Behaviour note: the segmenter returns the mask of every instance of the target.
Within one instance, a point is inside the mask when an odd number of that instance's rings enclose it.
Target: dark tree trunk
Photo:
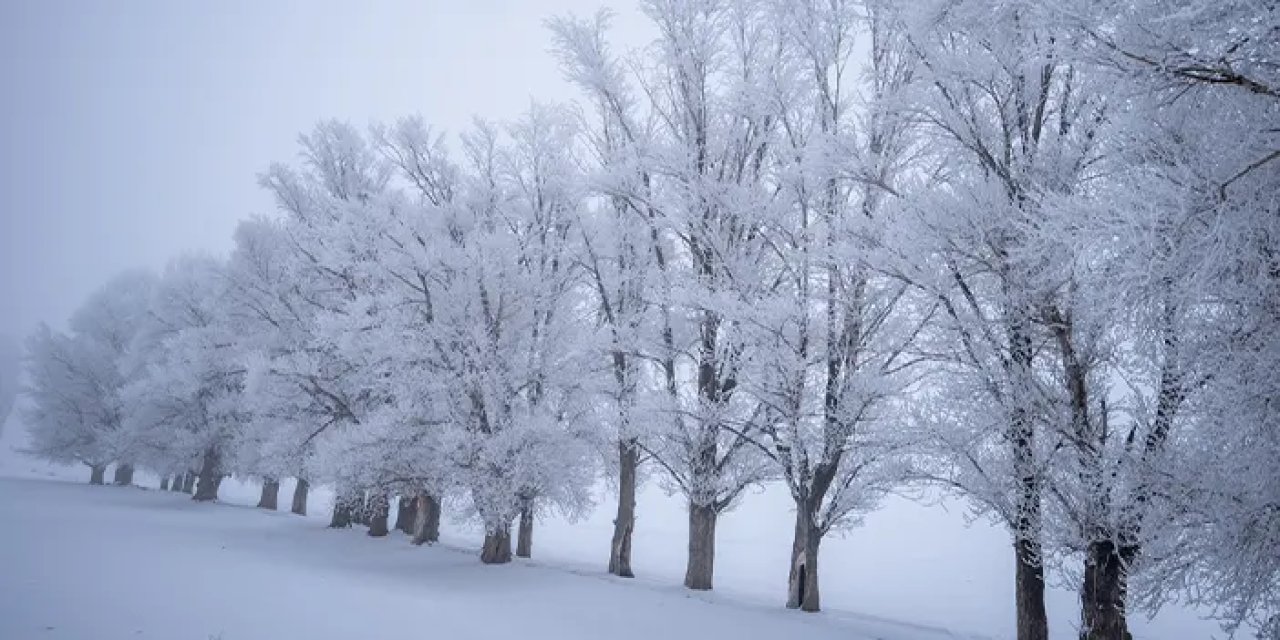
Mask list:
[[[368,526],[370,524],[371,504],[370,505],[371,497],[368,491],[360,491],[355,494],[355,504],[352,509],[352,521],[356,524]]]
[[[217,501],[218,495],[220,484],[223,479],[221,475],[215,474],[207,476],[202,473],[196,484],[195,491],[192,499],[196,501]]]
[[[1087,552],[1081,599],[1082,622],[1080,636],[1081,640],[1126,640],[1130,637],[1127,627],[1125,602],[1126,590],[1126,580],[1124,564],[1113,542],[1106,540],[1091,542]]]
[[[480,559],[483,564],[500,564],[512,562],[512,552],[509,525],[505,524],[497,530],[487,532],[484,540]]]
[[[818,553],[822,535],[821,531],[812,524],[812,507],[803,507],[798,509],[794,535],[788,586],[788,597],[786,606],[808,612],[816,612],[820,610],[820,596],[818,575]]]
[[[428,511],[429,507],[425,493],[417,493],[411,502],[414,509],[414,524],[411,542],[415,545],[420,545],[426,542],[425,528],[427,520],[429,516]]]
[[[134,466],[124,463],[118,463],[114,471],[113,484],[120,486],[127,486],[132,484],[134,473]]]
[[[718,514],[712,505],[697,505],[691,503],[689,507],[689,530],[687,567],[684,585],[690,590],[712,590],[715,546],[715,531]]]
[[[159,490],[164,491],[169,490],[170,476],[166,475],[161,478],[160,483]]]
[[[305,516],[307,512],[307,503],[309,484],[304,478],[297,478],[297,482],[293,493],[291,511],[292,513]]]
[[[372,492],[366,504],[368,527],[368,535],[374,537],[382,537],[388,535],[389,503],[389,498],[386,492]]]
[[[105,477],[106,465],[90,465],[91,469],[91,476],[89,482],[92,485],[105,485]]]
[[[220,456],[216,449],[211,447],[204,454],[197,485],[193,500],[200,501],[215,501],[218,496],[218,490],[221,480],[221,473],[219,468]]]
[[[196,482],[195,491],[192,499],[196,501],[216,501],[218,498],[219,487],[222,480],[222,476],[218,474],[207,475],[202,473]]]
[[[1044,599],[1045,584],[1038,541],[1022,540],[1015,543],[1016,559],[1016,590],[1017,640],[1048,640],[1048,625]]]
[[[256,506],[260,508],[272,510],[277,510],[278,506],[279,481],[272,478],[264,478],[261,489],[261,494],[259,502]]]
[[[516,557],[531,558],[534,518],[534,500],[530,498],[522,501],[519,521],[518,536],[516,548]]]
[[[1013,469],[1018,486],[1016,497],[1017,512],[1014,523],[1016,613],[1017,640],[1048,640],[1048,626],[1044,595],[1045,589],[1041,539],[1041,493],[1035,449],[1035,426],[1025,406],[1015,405],[1011,412],[1009,439],[1012,445]],[[1032,379],[1033,343],[1024,318],[1016,315],[1008,327],[1010,358],[1014,366],[1013,376],[1018,384]]]
[[[352,511],[353,503],[340,497],[335,500],[331,517],[330,528],[345,528],[353,525]]]
[[[408,496],[402,495],[397,497],[397,512],[395,524],[396,529],[409,535],[413,535],[415,526],[416,511],[415,506],[415,500]]]
[[[196,477],[194,473],[188,471],[183,474],[182,478],[181,491],[188,494],[193,494],[195,490],[195,483]]]
[[[415,500],[416,513],[413,544],[433,543],[439,540],[439,528],[441,508],[439,500],[430,494],[420,493]]]
[[[631,547],[635,521],[638,456],[638,448],[634,439],[619,443],[619,494],[608,568],[609,573],[622,577],[634,577],[631,567]]]

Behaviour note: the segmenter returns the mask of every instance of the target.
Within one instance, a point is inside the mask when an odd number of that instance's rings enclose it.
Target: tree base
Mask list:
[[[309,488],[309,483],[302,478],[298,478],[295,487],[292,500],[291,513],[305,516],[307,512],[307,503]]]
[[[414,531],[412,543],[418,545],[425,543],[433,543],[439,540],[439,526],[441,509],[439,500],[429,494],[423,493],[418,495],[414,502],[416,514],[414,522]]]
[[[1109,540],[1091,542],[1088,548],[1081,597],[1082,621],[1080,635],[1081,640],[1129,640],[1131,636],[1128,630],[1125,598],[1127,587],[1123,568],[1124,564],[1114,543]]]
[[[220,476],[201,475],[192,499],[199,502],[217,501],[218,497],[219,488],[221,480]]]
[[[260,499],[256,507],[275,511],[278,507],[279,482],[271,479],[265,479],[262,485]]]
[[[519,521],[518,535],[515,556],[523,558],[530,558],[532,550],[533,520],[533,501],[529,499],[521,510]]]
[[[117,464],[113,479],[113,484],[120,486],[129,486],[133,484],[134,468],[132,465],[124,464]]]
[[[713,586],[714,554],[715,550],[715,533],[718,514],[712,506],[691,504],[689,508],[689,535],[687,567],[684,586],[691,590],[711,590]]]
[[[509,530],[505,528],[499,531],[486,533],[480,557],[482,564],[501,564],[510,563],[512,559],[511,539]]]

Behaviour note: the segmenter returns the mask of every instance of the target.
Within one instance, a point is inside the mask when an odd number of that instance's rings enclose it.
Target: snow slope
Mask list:
[[[621,640],[688,637],[893,639],[918,640],[956,637],[937,630],[843,616],[812,616],[732,602],[719,596],[691,596],[678,587],[592,576],[541,566],[481,566],[472,553],[443,546],[415,549],[401,535],[389,540],[370,539],[356,531],[328,531],[311,520],[235,506],[196,504],[176,494],[35,480],[0,479],[0,519],[7,523],[0,541],[0,565],[5,569],[0,595],[0,638],[124,640],[136,638],[250,640],[436,636],[454,639],[507,637],[585,639],[607,635]]]
[[[445,518],[442,547],[414,548],[398,535],[375,541],[358,531],[327,531],[328,493],[314,493],[309,519],[226,505],[196,505],[180,494],[86,486],[86,469],[48,466],[18,455],[23,430],[11,423],[0,441],[0,475],[45,479],[0,481],[0,639],[218,638],[225,640],[346,637],[379,638],[411,630],[435,615],[455,626],[458,637],[493,637],[528,615],[546,627],[535,638],[592,638],[616,614],[642,637],[675,640],[715,626],[714,637],[779,638],[777,634],[803,632],[803,637],[882,638],[1011,637],[1013,620],[1011,550],[1004,532],[983,522],[967,524],[961,504],[926,505],[895,498],[846,536],[825,541],[822,554],[824,613],[814,616],[783,610],[791,512],[785,492],[773,489],[753,493],[719,525],[715,593],[691,595],[682,590],[685,518],[682,504],[650,485],[641,493],[634,553],[635,581],[615,581],[602,572],[611,530],[609,496],[581,522],[545,517],[535,531],[534,561],[511,567],[483,567],[476,558],[480,532]],[[1136,614],[1131,621],[1137,640],[1223,637],[1215,624],[1198,619],[1196,611],[1169,606],[1153,621]],[[1048,594],[1052,636],[1064,640],[1075,638],[1076,598],[1070,589],[1058,587]],[[223,485],[223,502],[252,506],[258,488],[230,480]],[[285,505],[293,484],[285,481],[280,498]],[[154,486],[154,479],[139,473],[138,482]],[[501,615],[479,610],[492,604]]]

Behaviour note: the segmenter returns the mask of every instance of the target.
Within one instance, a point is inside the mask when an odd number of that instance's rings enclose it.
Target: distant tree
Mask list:
[[[618,250],[642,272],[626,271],[615,284],[613,273],[597,264],[594,289],[607,285],[597,303],[623,303],[625,297],[643,293],[643,308],[632,298],[612,322],[611,352],[627,350],[640,337],[633,362],[614,360],[615,395],[630,414],[629,368],[637,365],[638,378],[651,380],[658,393],[637,395],[652,421],[638,438],[621,430],[620,453],[638,445],[664,470],[669,487],[689,498],[689,538],[685,585],[693,590],[712,588],[716,522],[748,486],[773,472],[750,440],[758,425],[758,405],[740,390],[742,368],[754,353],[745,333],[749,307],[757,301],[769,253],[765,238],[757,232],[776,199],[764,163],[778,132],[774,108],[756,99],[776,54],[775,35],[760,18],[760,2],[710,2],[697,5],[655,1],[642,6],[660,33],[632,74],[624,74],[600,43],[601,25],[562,23],[558,29],[567,70],[602,113],[595,146],[603,165],[593,188],[608,201],[615,224],[607,226],[624,244],[616,247],[598,244],[601,257]],[[637,337],[628,326],[644,310],[653,318]],[[624,412],[621,425],[631,431],[633,424]],[[619,526],[628,526],[625,501]],[[614,535],[625,544],[625,530]]]
[[[828,532],[857,523],[859,516],[875,508],[882,496],[904,482],[914,435],[903,428],[902,401],[921,360],[910,349],[935,304],[884,272],[884,255],[879,250],[895,224],[905,158],[914,150],[912,119],[894,108],[916,71],[899,24],[885,7],[876,2],[777,2],[759,18],[776,29],[784,57],[768,83],[781,133],[766,161],[782,192],[759,232],[771,248],[770,282],[746,325],[754,356],[742,375],[743,391],[759,401],[763,416],[756,441],[788,488],[797,510],[789,573],[787,607],[819,611],[819,546]],[[859,77],[856,64],[859,40],[866,37],[871,61]]]
[[[151,299],[134,354],[139,375],[126,388],[123,395],[128,410],[125,432],[149,459],[149,466],[160,469],[195,468],[195,501],[216,500],[222,479],[234,470],[233,448],[248,418],[241,395],[245,373],[237,347],[236,326],[227,320],[226,278],[225,265],[212,257],[190,255],[174,260],[165,271]]]
[[[652,183],[651,173],[638,159],[647,131],[641,122],[633,89],[627,81],[625,64],[610,49],[607,37],[611,14],[604,10],[591,19],[558,18],[550,23],[564,74],[585,93],[590,106],[583,134],[591,159],[584,177],[584,193],[597,195],[586,206],[579,227],[582,238],[578,259],[585,273],[586,288],[593,293],[597,333],[593,347],[608,370],[594,387],[603,399],[597,409],[598,419],[609,433],[608,467],[616,467],[617,503],[607,571],[620,577],[634,577],[631,561],[632,538],[636,522],[636,495],[640,480],[645,438],[657,420],[640,412],[641,395],[649,389],[644,347],[655,342],[656,308],[651,299],[662,252],[651,250],[655,229],[650,218],[651,210],[639,200],[620,195]]]
[[[102,484],[107,464],[117,462],[117,483],[131,483],[131,466],[140,453],[124,429],[125,388],[136,371],[130,367],[135,342],[155,280],[152,274],[142,271],[130,271],[117,276],[92,295],[70,319],[70,334],[59,333],[43,325],[27,340],[28,409],[24,418],[31,435],[31,452],[40,457],[57,462],[79,462],[91,466],[91,483]]]

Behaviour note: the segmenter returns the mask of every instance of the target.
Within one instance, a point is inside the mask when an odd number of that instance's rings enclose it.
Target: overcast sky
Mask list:
[[[618,40],[631,47],[644,41],[648,29],[631,0],[288,0],[172,1],[31,0],[0,3],[0,333],[24,336],[41,320],[60,326],[87,294],[119,270],[139,266],[161,268],[169,258],[187,249],[226,253],[236,220],[272,209],[270,198],[256,186],[255,176],[271,162],[296,158],[296,136],[321,119],[335,117],[360,125],[414,113],[454,133],[476,116],[513,118],[531,101],[574,98],[547,51],[551,40],[542,20],[566,12],[588,15],[604,5],[616,10]]]

